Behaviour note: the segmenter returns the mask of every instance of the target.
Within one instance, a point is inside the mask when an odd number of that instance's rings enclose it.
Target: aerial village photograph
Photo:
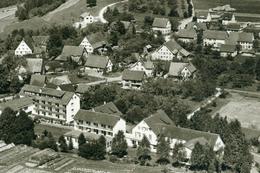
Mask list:
[[[0,173],[260,173],[260,0],[0,0]]]

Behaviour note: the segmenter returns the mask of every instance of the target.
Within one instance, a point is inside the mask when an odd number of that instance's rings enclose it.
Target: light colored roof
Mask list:
[[[88,85],[82,84],[80,84],[77,86],[76,93],[83,94],[87,91],[89,90],[90,86]]]
[[[43,60],[44,59],[32,58],[26,58],[27,64],[26,68],[27,72],[34,73],[40,73],[42,72]]]
[[[186,128],[182,128],[170,125],[167,125],[159,124],[152,130],[158,135],[162,134],[165,136],[173,139],[177,139],[181,140],[188,141],[198,138],[205,138],[208,142],[211,147],[215,146],[216,142],[219,137],[219,135],[217,134],[207,132],[199,131],[191,129]]]
[[[137,81],[141,81],[143,80],[145,76],[145,72],[143,71],[136,71],[128,70],[124,70],[123,72],[122,79],[125,80]]]
[[[98,106],[94,108],[93,108],[95,112],[99,112],[104,113],[115,115],[121,116],[122,114],[118,109],[114,103],[112,102],[108,102],[110,103],[105,103],[105,104]]]
[[[154,69],[154,65],[153,62],[148,60],[148,61],[143,62],[144,67],[147,69]]]
[[[194,29],[182,29],[180,30],[179,30],[177,34],[179,38],[187,38],[194,39],[198,36],[197,35]]]
[[[177,54],[179,51],[182,55],[187,56],[191,55],[190,54],[188,51],[183,48],[173,39],[169,41],[165,43],[164,42],[164,46],[166,46],[173,54]]]
[[[170,125],[174,126],[175,125],[174,123],[163,110],[158,110],[157,112],[148,117],[144,119],[144,123],[145,121],[147,125],[152,129],[157,128],[158,123],[159,124]]]
[[[87,17],[91,15],[89,12],[85,12],[81,14],[80,17],[84,17],[83,18]]]
[[[21,95],[27,95],[26,91],[27,92],[38,94],[50,96],[54,97],[56,98],[47,98],[51,101],[60,103],[64,105],[64,104],[68,104],[68,103],[71,99],[73,97],[74,93],[70,92],[62,91],[54,89],[41,87],[30,85],[24,85],[20,92]]]
[[[17,111],[25,107],[29,106],[33,104],[33,102],[32,98],[28,97],[23,97],[21,98],[20,98],[12,100],[5,102],[0,103],[0,110],[3,110],[8,107],[14,110],[15,111]]]
[[[199,11],[197,12],[196,13],[196,17],[202,19],[206,19],[209,13],[208,11]]]
[[[46,81],[46,76],[45,75],[33,74],[32,76],[31,74],[30,85],[34,85],[38,86],[43,87]]]
[[[59,86],[59,85],[70,84],[71,84],[71,83],[70,79],[68,75],[64,75],[60,76],[52,77],[49,81],[49,82]]]
[[[191,22],[189,23],[188,23],[186,28],[189,29],[194,29],[194,27],[197,27],[198,30],[207,30],[207,26],[206,23],[199,23],[195,22]]]
[[[152,27],[165,28],[167,25],[169,21],[169,19],[167,18],[155,18],[153,22]]]
[[[67,61],[67,58],[72,56],[77,57],[77,56],[80,57],[82,56],[85,48],[80,46],[71,46],[65,45],[63,48],[61,55],[56,58],[56,60],[63,61]]]
[[[93,55],[92,54],[88,56],[85,64],[86,67],[98,68],[105,69],[107,67],[109,60],[109,58],[107,56]]]
[[[102,32],[97,32],[92,34],[91,34],[87,36],[86,36],[89,42],[93,47],[95,49],[100,47],[106,44],[106,35]]]
[[[223,31],[211,30],[207,30],[203,32],[203,38],[206,39],[204,38],[209,39],[224,40],[227,40],[225,39],[229,37],[228,36],[227,32]]]
[[[171,76],[180,76],[181,71],[187,66],[188,66],[188,63],[175,62],[171,62],[169,70],[169,73],[167,73]]]
[[[95,123],[106,125],[112,126],[113,128],[120,119],[120,117],[115,115],[104,113],[97,112],[86,110],[80,109],[77,113],[74,118],[76,120],[81,120],[90,122]]]
[[[81,135],[79,134],[83,134],[87,141],[88,140],[95,140],[99,139],[100,136],[103,136],[98,134],[88,132],[84,132],[77,130],[73,130],[71,131],[70,131],[64,134],[64,136],[71,137],[75,138],[76,139]],[[112,140],[112,137],[105,136],[106,140],[110,140],[108,141]]]
[[[193,150],[196,144],[198,143],[202,145],[206,145],[209,144],[207,140],[203,137],[199,137],[199,138],[192,139],[188,141],[184,144],[185,147],[191,149],[189,150]]]
[[[236,51],[236,45],[232,45],[224,44],[225,45],[221,45],[220,50],[220,52],[227,52],[232,53]]]

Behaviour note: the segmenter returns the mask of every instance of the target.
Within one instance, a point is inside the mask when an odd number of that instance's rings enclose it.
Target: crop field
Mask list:
[[[260,129],[260,98],[254,97],[256,98],[246,96],[236,93],[232,93],[232,96],[228,98],[227,97],[228,101],[225,105],[222,105],[216,113],[218,113],[222,116],[224,117],[226,116],[229,120],[238,119],[241,123],[243,127],[258,129]]]
[[[209,8],[213,8],[218,6],[227,5],[225,4],[230,4],[232,8],[236,8],[238,13],[255,13],[260,14],[260,1],[258,0],[193,0],[193,3],[196,10],[208,10]]]

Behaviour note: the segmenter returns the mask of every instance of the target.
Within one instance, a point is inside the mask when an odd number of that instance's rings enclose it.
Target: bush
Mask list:
[[[109,161],[113,163],[117,162],[118,160],[116,156],[115,155],[111,155],[109,158]]]

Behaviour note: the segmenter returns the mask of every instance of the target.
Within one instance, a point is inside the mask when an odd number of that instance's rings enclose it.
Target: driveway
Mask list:
[[[178,27],[179,31],[181,29],[185,29],[186,25],[191,22],[192,22],[194,15],[195,17],[195,13],[194,6],[192,0],[191,0],[191,4],[193,7],[192,12],[193,10],[192,15],[192,16],[188,18],[184,19],[180,21],[180,25]]]
[[[104,17],[104,13],[105,13],[108,7],[111,7],[117,4],[122,3],[128,2],[128,0],[124,0],[122,1],[116,2],[108,5],[102,8],[100,11],[98,17],[99,15],[99,20],[103,23],[107,23],[107,21]]]

